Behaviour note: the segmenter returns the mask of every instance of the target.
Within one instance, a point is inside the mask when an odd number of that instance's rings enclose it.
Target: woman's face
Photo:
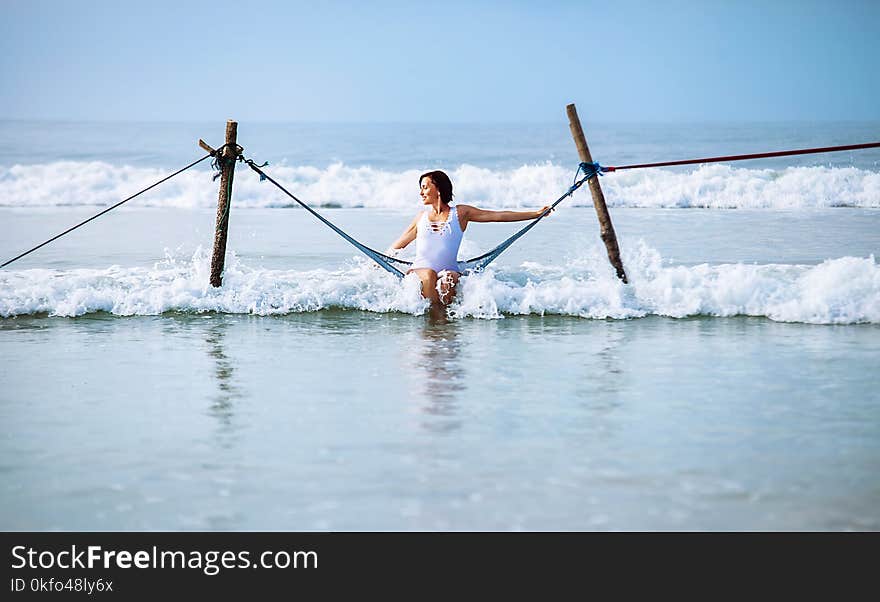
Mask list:
[[[420,195],[423,200],[423,205],[430,205],[439,201],[440,197],[438,188],[430,177],[424,177],[420,182]]]

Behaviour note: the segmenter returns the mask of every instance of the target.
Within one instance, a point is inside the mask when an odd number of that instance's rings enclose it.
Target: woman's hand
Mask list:
[[[544,215],[544,213],[549,211],[548,215],[554,211],[556,210],[551,207],[552,206],[545,206],[539,210],[535,212],[535,214],[534,218],[536,219]]]

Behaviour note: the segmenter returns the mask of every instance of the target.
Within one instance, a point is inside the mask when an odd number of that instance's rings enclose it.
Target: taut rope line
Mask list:
[[[749,154],[712,157],[695,159],[617,166],[600,166],[600,172],[611,172],[630,169],[685,165],[717,162],[736,161],[765,158],[844,151],[851,150],[859,150],[873,148],[880,148],[880,141],[861,144],[801,149]]]
[[[69,228],[63,232],[22,253],[0,265],[0,269],[16,261],[63,236],[101,216],[168,180],[181,173],[191,168],[212,156],[212,154],[208,154],[138,192],[117,203],[112,206]]]

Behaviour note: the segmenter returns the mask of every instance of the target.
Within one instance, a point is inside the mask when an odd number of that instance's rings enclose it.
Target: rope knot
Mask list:
[[[216,172],[212,177],[212,181],[215,181],[221,176],[223,168],[228,167],[234,164],[236,160],[241,161],[244,148],[235,143],[234,154],[231,158],[226,157],[224,150],[232,145],[228,144],[223,144],[212,152],[210,154],[213,158],[211,165]]]
[[[571,195],[585,182],[598,175],[604,175],[605,172],[614,170],[614,168],[607,168],[602,166],[597,162],[587,163],[589,162],[580,162],[574,176],[573,183],[567,192],[567,196]],[[584,176],[579,182],[578,177],[583,172]]]
[[[583,171],[584,175],[589,179],[596,175],[604,175],[604,173],[612,170],[602,166],[597,162],[588,163],[582,161],[579,165],[578,172]]]

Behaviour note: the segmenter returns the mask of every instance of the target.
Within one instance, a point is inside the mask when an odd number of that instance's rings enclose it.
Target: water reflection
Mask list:
[[[466,373],[461,360],[460,323],[447,320],[445,316],[429,317],[421,329],[414,361],[417,368],[416,378],[420,388],[420,398],[426,402],[422,409],[429,418],[421,424],[425,429],[437,433],[449,433],[462,427],[458,405],[461,394],[466,388]]]
[[[235,430],[234,422],[235,408],[234,402],[243,396],[234,380],[235,368],[226,353],[225,343],[226,331],[229,325],[224,317],[217,317],[212,320],[207,332],[206,341],[208,348],[208,353],[214,364],[214,376],[217,386],[217,391],[211,398],[209,413],[217,419],[220,434],[227,437]],[[229,445],[232,441],[224,440],[224,446]]]
[[[602,377],[598,379],[595,392],[597,398],[604,399],[610,407],[615,407],[620,404],[617,396],[621,392],[623,383],[625,382],[624,365],[619,355],[623,347],[627,329],[617,324],[608,324],[604,333],[605,337],[601,344],[601,349],[595,354],[598,361],[598,373]]]

